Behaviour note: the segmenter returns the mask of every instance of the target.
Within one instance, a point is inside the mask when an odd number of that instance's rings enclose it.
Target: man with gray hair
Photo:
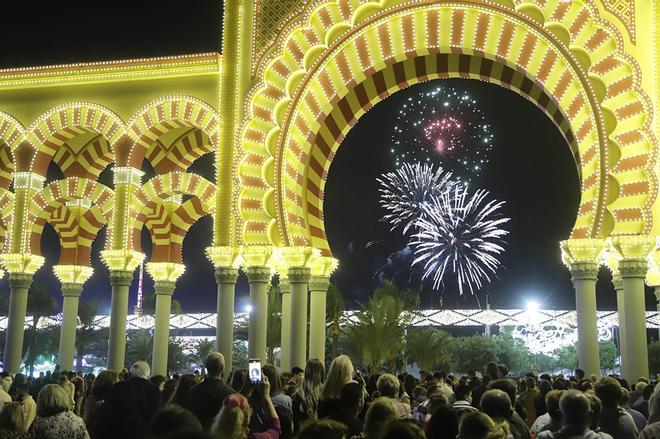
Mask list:
[[[566,390],[562,395],[559,401],[559,408],[561,415],[562,424],[560,429],[554,432],[548,430],[540,433],[537,437],[539,439],[559,439],[577,437],[589,439],[610,439],[613,437],[608,434],[603,432],[596,432],[590,429],[591,418],[591,404],[588,398],[582,393],[576,390]]]
[[[131,377],[144,378],[142,379],[148,380],[150,377],[150,368],[149,364],[145,361],[136,361],[130,368],[129,372]]]

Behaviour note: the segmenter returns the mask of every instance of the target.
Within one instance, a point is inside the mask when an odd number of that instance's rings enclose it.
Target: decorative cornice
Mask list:
[[[11,289],[28,289],[32,282],[32,274],[26,273],[10,273],[9,275],[8,282]]]
[[[214,275],[215,275],[216,283],[221,284],[236,284],[239,274],[238,269],[233,267],[227,266],[217,266]]]
[[[619,260],[619,271],[622,279],[631,278],[639,278],[644,279],[646,276],[648,265],[646,259],[640,258],[630,258],[626,259]]]

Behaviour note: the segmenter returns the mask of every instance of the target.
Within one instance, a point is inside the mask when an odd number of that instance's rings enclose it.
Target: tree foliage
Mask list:
[[[448,371],[452,370],[455,361],[456,343],[456,339],[446,332],[433,327],[423,327],[421,328],[412,328],[408,331],[406,341],[406,354],[409,363],[415,362],[421,368],[427,370],[443,370]]]
[[[326,297],[326,321],[329,326],[329,335],[331,339],[331,347],[329,360],[331,360],[338,355],[339,344],[342,328],[345,324],[345,317],[344,313],[345,309],[345,303],[342,292],[339,289],[334,283],[330,283]]]
[[[268,295],[267,333],[266,348],[266,356],[268,364],[275,364],[275,349],[281,346],[281,330],[282,320],[281,316],[282,310],[282,303],[280,287],[272,286]]]

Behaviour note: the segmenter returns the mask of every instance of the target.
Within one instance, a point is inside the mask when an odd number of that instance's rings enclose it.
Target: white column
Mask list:
[[[576,306],[578,330],[578,359],[579,367],[584,370],[587,375],[594,374],[600,374],[600,369],[598,339],[596,304],[596,293],[595,289],[598,271],[598,264],[591,262],[575,262],[571,264],[572,278],[576,296]]]
[[[623,283],[624,307],[624,315],[626,327],[626,337],[625,348],[627,363],[624,363],[625,378],[630,382],[635,382],[639,377],[649,377],[647,340],[645,310],[645,297],[644,282],[647,270],[647,263],[645,259],[639,258],[628,258],[619,260],[619,270]]]

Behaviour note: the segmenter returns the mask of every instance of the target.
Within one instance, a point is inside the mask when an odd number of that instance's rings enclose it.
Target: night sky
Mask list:
[[[579,181],[575,162],[565,141],[546,115],[519,95],[495,85],[473,80],[449,80],[442,83],[467,92],[476,99],[494,137],[490,161],[475,183],[506,203],[504,213],[511,218],[506,253],[496,279],[476,296],[459,296],[455,284],[447,280],[441,292],[433,291],[430,284],[419,284],[419,273],[410,271],[410,258],[399,250],[405,246],[404,240],[380,220],[384,212],[378,204],[377,176],[394,169],[393,157],[387,152],[397,112],[406,99],[432,87],[435,83],[420,84],[399,92],[377,105],[362,118],[342,143],[331,167],[326,187],[325,209],[326,227],[331,247],[340,264],[335,280],[349,302],[364,301],[384,278],[392,278],[402,287],[421,288],[424,306],[473,307],[483,303],[487,293],[493,307],[521,307],[531,298],[546,308],[566,309],[575,307],[569,272],[560,262],[559,241],[567,238],[574,223],[579,202]],[[38,9],[30,2],[13,4],[17,19],[4,21],[0,41],[0,68],[147,57],[218,51],[220,42],[222,3],[216,0],[200,0],[189,2],[115,0],[93,9],[66,2],[40,2]],[[202,251],[211,244],[212,219],[206,216],[193,226],[184,242],[183,255],[187,270],[178,283],[175,298],[180,301],[185,312],[215,310],[216,289],[211,266]],[[106,237],[104,229],[96,239],[93,248],[94,277],[86,283],[83,299],[98,299],[103,303],[102,311],[108,312],[110,301],[108,272],[98,258]],[[60,299],[59,287],[51,268],[59,256],[56,233],[48,226],[41,244],[48,263],[34,276],[37,281],[45,283],[51,296]],[[615,309],[615,297],[608,272],[601,270],[598,294],[599,309]],[[195,171],[206,177],[213,177],[211,158],[208,154],[193,164]],[[247,281],[242,275],[237,288],[237,309],[246,306]],[[150,255],[149,234],[143,233],[144,251]],[[111,173],[108,168],[101,176],[101,182],[111,182]],[[131,291],[131,310],[135,303],[137,276]],[[58,177],[58,169],[50,169],[49,180]],[[145,291],[151,288],[150,278],[145,273]],[[0,284],[0,290],[7,291],[6,277]],[[647,306],[652,307],[652,295],[647,293]],[[146,163],[147,176],[154,174]]]

